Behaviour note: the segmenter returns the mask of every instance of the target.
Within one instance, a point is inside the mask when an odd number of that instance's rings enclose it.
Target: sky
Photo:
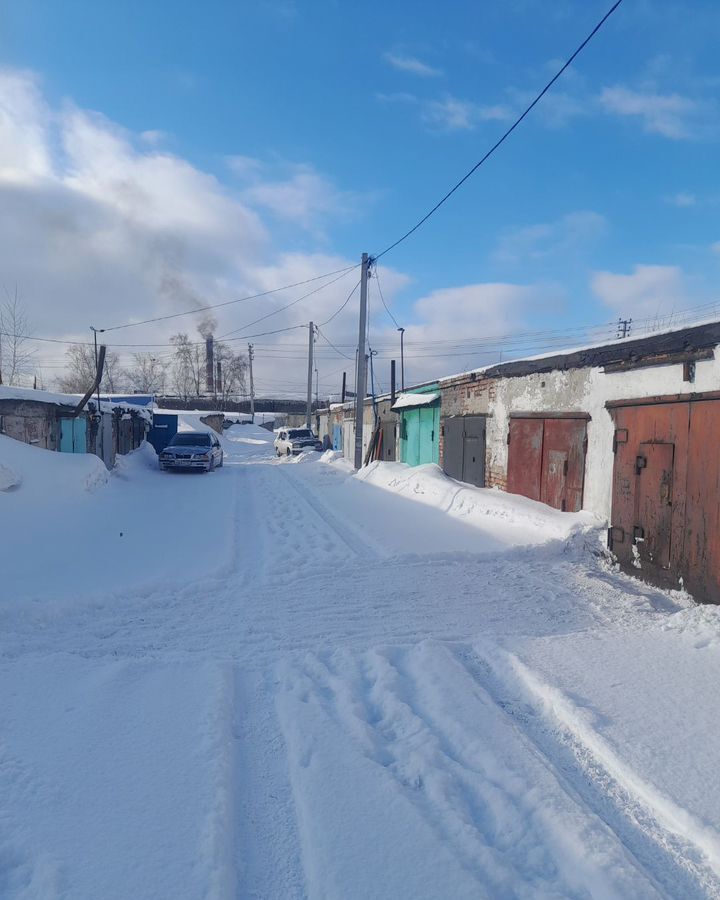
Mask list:
[[[492,3],[367,2],[361,6],[335,0],[174,3],[7,0],[0,6],[0,292],[19,292],[37,337],[86,341],[90,326],[117,329],[104,335],[128,364],[134,351],[170,358],[169,338],[181,330],[198,339],[199,314],[142,325],[122,326],[241,298],[355,265],[364,251],[376,255],[411,227],[489,148],[608,10],[609,0],[508,0]],[[399,358],[398,324],[406,329],[406,382],[426,380],[513,356],[614,336],[617,317],[634,318],[636,332],[720,300],[720,184],[718,180],[720,11],[714,1],[625,0],[595,38],[511,137],[421,229],[381,259],[369,286],[370,340],[378,389],[388,389],[390,357]],[[330,279],[216,309],[215,335],[229,335],[238,352],[253,340],[258,394],[301,396],[304,392],[308,322],[324,323],[316,344],[320,396],[338,392],[343,370],[353,373],[359,294],[340,308],[359,279],[356,268],[305,299],[298,299]],[[37,343],[36,363],[49,387],[63,368],[64,345]]]

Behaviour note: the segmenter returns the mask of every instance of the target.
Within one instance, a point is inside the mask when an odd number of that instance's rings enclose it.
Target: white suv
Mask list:
[[[315,436],[311,430],[304,428],[292,428],[278,430],[274,444],[277,456],[285,456],[296,455],[306,450],[322,450],[322,444]]]

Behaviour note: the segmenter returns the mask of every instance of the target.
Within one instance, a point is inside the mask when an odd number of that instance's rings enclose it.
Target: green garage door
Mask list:
[[[411,466],[439,462],[439,418],[440,410],[438,405],[403,410],[401,414],[401,460]]]

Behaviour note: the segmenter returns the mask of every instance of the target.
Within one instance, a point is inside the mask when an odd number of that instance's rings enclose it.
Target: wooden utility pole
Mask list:
[[[346,389],[347,373],[343,372],[342,384],[341,397],[341,403],[344,404],[346,399]]]
[[[254,425],[255,409],[255,395],[254,390],[253,367],[253,361],[254,355],[253,346],[250,342],[248,345],[249,368],[250,390],[250,405],[251,421]]]
[[[367,311],[368,254],[363,252],[361,262],[360,305],[357,361],[356,401],[354,463],[355,469],[360,469],[362,465],[363,430],[364,402],[366,394],[367,366],[366,349]]]
[[[312,410],[313,366],[314,329],[313,322],[309,322],[308,365],[307,392],[306,423],[306,427],[310,430],[312,422]]]

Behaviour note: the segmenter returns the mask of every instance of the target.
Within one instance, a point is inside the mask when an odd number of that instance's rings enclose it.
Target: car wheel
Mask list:
[[[218,465],[219,468],[223,467],[224,463],[224,453],[221,453],[220,460],[219,464]]]
[[[286,454],[288,457],[292,455],[292,452],[290,448],[287,448],[286,453]]]
[[[209,459],[208,467],[206,471],[210,472],[214,470],[215,466],[215,462],[214,457],[211,457],[210,461]]]

